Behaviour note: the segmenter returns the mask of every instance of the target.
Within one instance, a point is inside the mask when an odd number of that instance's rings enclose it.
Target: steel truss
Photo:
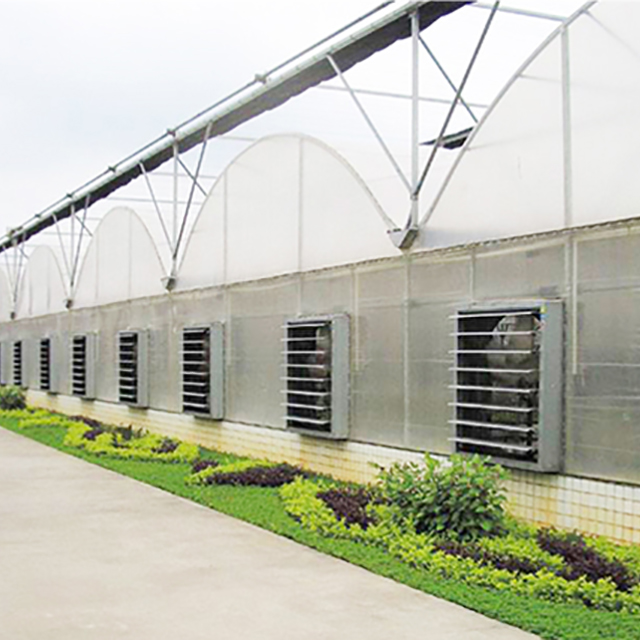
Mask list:
[[[169,291],[175,285],[178,265],[197,194],[206,197],[208,192],[202,183],[202,168],[210,139],[220,137],[248,141],[252,139],[227,134],[243,123],[311,88],[347,93],[403,185],[408,197],[409,212],[404,226],[398,229],[388,216],[384,218],[391,241],[403,251],[410,248],[428,215],[419,220],[419,197],[439,149],[444,145],[452,117],[459,106],[465,110],[474,126],[478,123],[477,109],[487,110],[487,105],[465,100],[463,93],[496,14],[501,11],[568,24],[573,18],[500,6],[500,0],[487,4],[471,0],[449,1],[424,0],[411,3],[336,43],[336,39],[393,3],[389,0],[265,73],[256,75],[251,81],[218,102],[177,126],[117,163],[1,238],[0,247],[10,287],[14,314],[22,275],[29,250],[37,245],[28,241],[53,225],[62,259],[68,308],[73,305],[84,244],[93,234],[88,213],[90,207],[136,179],[142,178],[149,198],[111,198],[124,201],[145,201],[151,204],[170,252],[170,259],[164,283]],[[460,82],[457,86],[422,34],[433,22],[467,5],[488,10],[489,14]],[[351,86],[345,75],[350,68],[400,39],[409,39],[411,43],[411,94],[401,94]],[[406,175],[359,98],[360,94],[411,101],[410,173]],[[419,110],[421,101],[448,105],[447,113],[424,166],[420,167]],[[420,61],[421,55],[429,58],[452,91],[451,100],[420,95]],[[153,184],[153,176],[172,177],[171,199],[159,199]],[[196,146],[200,148],[196,166],[191,170],[181,157]],[[186,200],[179,197],[179,179],[189,182]],[[157,170],[168,161],[172,163],[170,172]],[[335,77],[342,86],[321,84]],[[301,62],[302,58],[329,44],[326,48]],[[161,205],[171,205],[171,215],[167,216]],[[581,11],[585,11],[594,2],[588,2]]]

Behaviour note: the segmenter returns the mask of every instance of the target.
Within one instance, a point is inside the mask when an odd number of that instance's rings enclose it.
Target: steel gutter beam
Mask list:
[[[456,0],[452,1],[428,0],[413,3],[389,14],[384,18],[337,43],[273,80],[268,79],[272,74],[299,58],[299,54],[267,73],[255,79],[224,99],[151,142],[73,192],[71,199],[65,197],[20,227],[9,232],[0,242],[0,253],[10,248],[17,238],[20,243],[73,214],[74,207],[81,206],[87,196],[94,204],[142,175],[143,171],[150,172],[173,158],[175,144],[180,154],[202,143],[204,133],[209,127],[209,138],[221,136],[258,115],[277,107],[293,97],[337,75],[328,59],[330,55],[343,72],[397,41],[411,36],[411,23],[408,17],[416,11],[419,31],[424,30],[440,18],[474,2],[474,0]],[[221,111],[210,115],[213,109],[220,107],[251,88],[257,83],[261,84],[258,88]],[[388,4],[384,3],[338,32],[339,33]],[[333,34],[319,42],[324,43],[337,35]],[[318,43],[302,53],[309,53]]]

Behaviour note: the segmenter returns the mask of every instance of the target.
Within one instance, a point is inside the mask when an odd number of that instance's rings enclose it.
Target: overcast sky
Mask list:
[[[281,0],[232,2],[227,0],[83,0],[0,0],[0,120],[3,126],[0,162],[0,233],[20,223],[116,161],[244,83],[380,3],[375,0],[324,0],[320,2]],[[517,0],[543,8],[570,8],[578,1],[552,2]]]

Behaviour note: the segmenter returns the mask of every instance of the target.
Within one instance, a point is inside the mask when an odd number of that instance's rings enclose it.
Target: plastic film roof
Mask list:
[[[291,98],[335,76],[336,72],[326,57],[330,54],[343,72],[399,40],[409,37],[411,28],[407,16],[417,10],[420,30],[424,30],[440,18],[468,4],[472,1],[430,1],[408,5],[325,50],[273,80],[265,78],[264,84],[225,108],[209,114],[209,110],[203,112],[207,117],[196,116],[129,157],[109,172],[88,183],[69,198],[24,225],[15,235],[22,241],[71,216],[88,202],[95,203],[142,175],[141,163],[148,173],[173,158],[175,145],[181,154],[212,137],[220,136],[256,116],[281,105]],[[0,242],[0,253],[14,245],[12,238]],[[256,80],[235,93],[241,93],[260,80]]]

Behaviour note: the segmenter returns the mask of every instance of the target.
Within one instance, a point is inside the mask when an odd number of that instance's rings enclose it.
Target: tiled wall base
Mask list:
[[[311,470],[358,482],[367,482],[376,475],[375,465],[387,466],[395,461],[421,461],[421,453],[388,447],[352,442],[338,442],[301,436],[280,430],[228,422],[212,422],[185,415],[153,410],[132,409],[124,405],[97,401],[86,401],[67,396],[28,391],[29,404],[71,415],[80,414],[111,424],[132,425],[220,450],[256,457],[299,464]],[[610,537],[625,542],[640,543],[640,487],[559,475],[542,474],[512,470],[507,485],[509,510],[515,515],[533,523],[552,525]]]

